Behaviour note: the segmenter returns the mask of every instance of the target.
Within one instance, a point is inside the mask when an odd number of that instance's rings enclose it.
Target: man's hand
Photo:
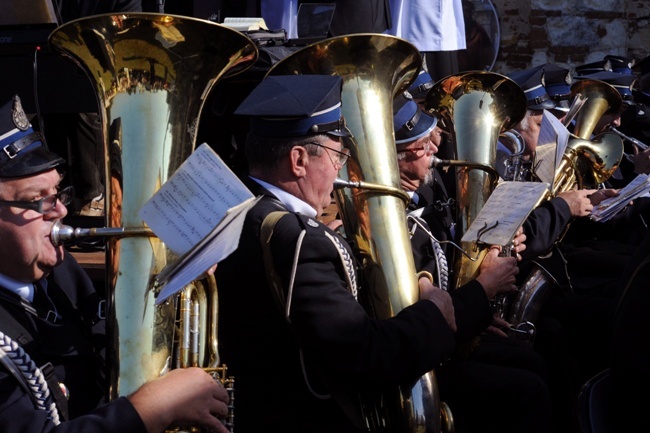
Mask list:
[[[420,299],[425,299],[431,301],[436,305],[443,315],[453,332],[457,332],[457,329],[453,304],[449,294],[431,283],[429,279],[424,277],[419,279],[419,285]]]
[[[564,200],[569,205],[572,217],[578,217],[589,216],[592,212],[594,203],[590,200],[590,196],[599,190],[594,190],[583,189],[579,190],[575,189],[558,194],[558,197]]]
[[[618,195],[618,190],[614,189],[600,189],[595,192],[589,196],[591,203],[595,206],[599,204],[604,200]]]
[[[493,321],[491,325],[487,327],[485,332],[489,333],[503,337],[508,337],[506,330],[510,329],[510,324],[505,320],[495,316],[493,316]]]
[[[523,232],[523,227],[519,227],[512,242],[512,248],[517,261],[521,261],[522,259],[520,253],[525,251],[526,247],[525,243],[526,239],[526,235]]]
[[[207,373],[198,367],[183,369],[175,369],[161,377],[145,384],[128,398],[142,419],[149,433],[159,433],[171,425],[194,426],[201,426],[220,433],[228,433],[228,431],[218,418],[224,418],[227,414],[229,397],[227,391]]]
[[[501,246],[492,246],[485,256],[481,264],[478,279],[487,295],[488,299],[493,299],[497,294],[513,292],[517,290],[516,281],[516,276],[519,272],[517,265],[517,259],[511,256],[507,257],[500,257]]]

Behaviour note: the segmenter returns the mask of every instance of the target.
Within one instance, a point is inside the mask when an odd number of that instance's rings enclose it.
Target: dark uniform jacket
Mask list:
[[[458,431],[548,431],[548,399],[543,381],[549,376],[546,363],[523,341],[489,334],[484,332],[491,323],[493,311],[483,288],[476,279],[450,292],[453,302],[457,327],[456,338],[456,350],[453,357],[436,370],[442,400],[449,404]],[[439,241],[452,240],[458,244],[452,233],[454,202],[450,201],[441,178],[436,173],[433,184],[421,186],[418,190],[418,204],[409,206],[411,210],[423,205],[422,216],[431,232]],[[436,275],[437,265],[430,239],[423,230],[414,230],[411,240],[417,270],[426,270]],[[496,420],[490,415],[504,406],[510,407],[517,415],[506,420]],[[447,244],[446,251],[447,262],[451,277],[456,248]]]
[[[117,433],[127,432],[131,433],[146,432],[145,426],[130,402],[124,397],[97,408],[103,401],[105,394],[105,386],[102,372],[103,364],[101,353],[104,346],[104,321],[97,318],[99,298],[89,278],[70,254],[66,254],[62,264],[56,267],[48,278],[48,293],[62,318],[53,324],[29,311],[29,303],[23,300],[27,307],[22,306],[20,297],[0,287],[0,330],[23,348],[39,368],[49,362],[53,365],[57,380],[65,384],[69,390],[68,408],[71,420],[61,423],[57,428],[49,419],[46,411],[36,409],[29,395],[4,366],[0,366],[0,432],[42,432]]]
[[[266,277],[260,240],[260,229],[263,219],[274,210],[286,210],[274,196],[255,182],[247,181],[253,194],[265,196],[247,215],[237,250],[218,266],[216,273],[220,307],[219,316],[220,353],[223,361],[235,376],[237,431],[241,433],[267,431],[300,432],[345,432],[366,430],[350,420],[359,421],[357,404],[359,391],[379,386],[390,386],[407,381],[414,382],[445,359],[453,349],[453,334],[437,307],[430,301],[419,301],[404,309],[391,319],[377,320],[369,316],[355,297],[357,282],[355,261],[347,244],[333,231],[311,218],[293,213],[286,214],[276,225],[271,241],[272,262],[282,284],[282,295],[290,299],[279,303]],[[298,239],[304,230],[292,292],[287,294]],[[287,321],[284,313],[290,307]]]
[[[434,182],[430,185],[422,185],[416,192],[418,196],[417,204],[411,203],[407,210],[411,211],[422,208],[421,217],[435,238],[440,242],[441,247],[446,254],[450,276],[453,271],[453,261],[455,249],[443,241],[454,241],[452,232],[453,218],[451,210],[454,206],[453,200],[449,200],[445,187],[438,173],[434,170]],[[463,286],[450,292],[454,305],[457,328],[456,337],[457,343],[461,344],[485,330],[492,320],[492,312],[485,292],[479,281],[473,280]],[[421,271],[426,270],[435,276],[437,272],[437,264],[430,237],[422,230],[415,229],[411,240],[416,270]]]

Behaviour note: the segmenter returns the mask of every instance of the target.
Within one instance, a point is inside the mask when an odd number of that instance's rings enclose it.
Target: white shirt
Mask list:
[[[29,283],[18,281],[5,275],[0,274],[0,287],[5,289],[18,295],[27,300],[31,303],[33,301],[34,293],[34,287],[33,283]]]
[[[288,210],[314,218],[317,216],[317,211],[307,203],[293,195],[275,186],[251,176],[248,176],[277,197]]]
[[[462,0],[390,0],[392,27],[384,33],[399,37],[408,41],[415,45],[420,52],[436,51],[449,51],[466,49],[465,27],[462,4]]]

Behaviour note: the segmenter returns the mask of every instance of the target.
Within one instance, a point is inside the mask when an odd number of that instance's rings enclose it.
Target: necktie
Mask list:
[[[39,317],[43,318],[50,323],[56,323],[60,316],[57,311],[56,307],[47,293],[47,279],[42,279],[34,283],[35,290],[33,304],[34,308],[37,310]]]

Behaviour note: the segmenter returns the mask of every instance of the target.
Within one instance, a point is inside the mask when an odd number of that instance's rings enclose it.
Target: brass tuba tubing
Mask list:
[[[407,206],[410,201],[410,196],[400,188],[397,188],[390,186],[361,181],[347,181],[338,177],[334,183],[334,189],[351,188],[355,188],[369,191],[380,192],[397,197],[403,200]]]
[[[463,167],[483,170],[491,176],[491,180],[492,188],[496,187],[496,183],[498,182],[499,178],[499,174],[495,168],[487,164],[479,162],[466,161],[458,160],[445,160],[432,156],[432,163],[433,167],[443,166],[458,167]]]
[[[610,131],[611,131],[618,135],[624,140],[629,142],[636,146],[638,150],[643,151],[648,149],[648,145],[633,137],[631,137],[623,133],[617,129],[613,127],[610,127]]]

